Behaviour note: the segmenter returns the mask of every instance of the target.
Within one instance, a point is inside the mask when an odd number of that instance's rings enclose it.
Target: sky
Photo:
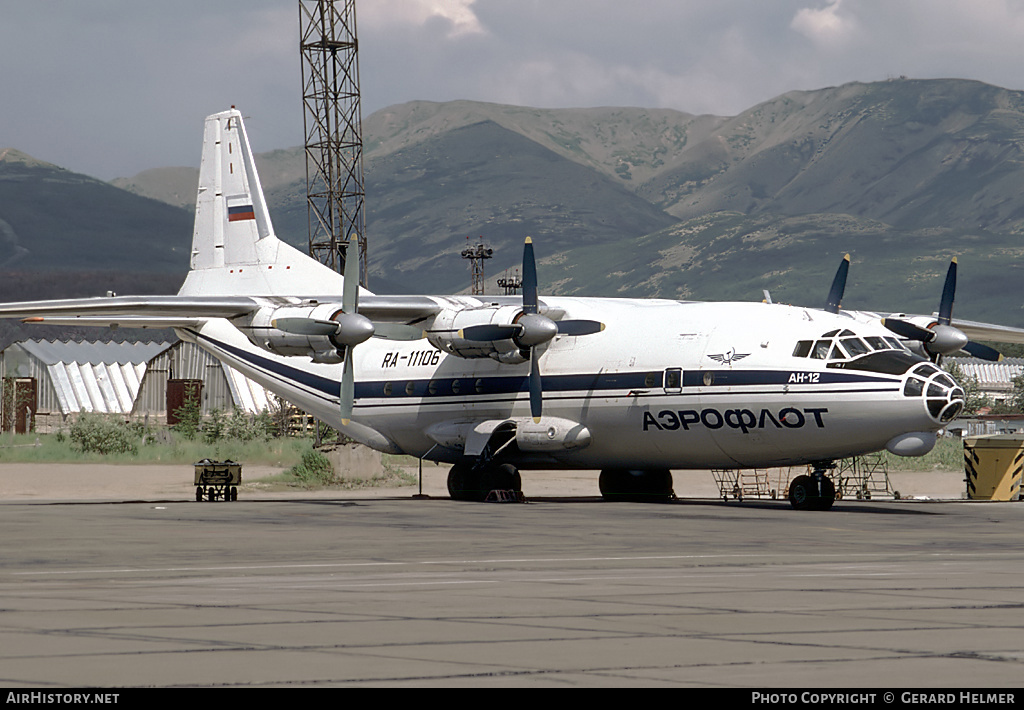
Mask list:
[[[414,100],[445,101],[463,99],[539,107],[637,106],[730,116],[786,92],[898,77],[973,79],[1015,90],[1024,88],[1024,0],[515,0],[356,0],[362,117],[388,106]],[[162,166],[199,166],[203,117],[235,105],[242,111],[255,152],[301,145],[304,141],[298,0],[0,0],[0,148],[16,148],[37,158],[106,180]]]

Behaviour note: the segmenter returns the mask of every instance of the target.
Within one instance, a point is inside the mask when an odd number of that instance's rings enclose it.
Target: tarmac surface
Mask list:
[[[457,503],[444,498],[444,468],[424,468],[424,498],[414,498],[416,487],[367,491],[267,493],[246,487],[235,502],[195,502],[190,467],[0,466],[0,687],[212,687],[370,686],[577,687],[879,688],[1016,687],[1024,667],[1020,612],[1024,605],[1024,552],[1017,544],[1024,519],[1024,504],[961,501],[961,474],[891,474],[903,499],[841,500],[828,512],[793,511],[783,500],[723,501],[709,472],[676,477],[677,502],[653,504],[600,501],[594,473],[524,474],[525,504]]]

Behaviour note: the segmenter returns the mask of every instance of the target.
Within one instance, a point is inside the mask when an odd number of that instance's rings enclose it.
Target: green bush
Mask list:
[[[305,486],[319,486],[328,485],[334,481],[334,469],[328,457],[321,452],[310,448],[302,454],[301,462],[287,471]]]
[[[191,396],[186,398],[182,406],[175,410],[174,415],[178,419],[177,423],[170,427],[174,431],[185,437],[187,440],[195,440],[202,430],[202,415],[200,403],[197,398]]]
[[[137,454],[139,444],[143,437],[139,433],[139,428],[127,425],[121,418],[90,413],[83,413],[77,417],[70,427],[69,436],[73,447],[82,452],[93,452],[103,454]]]

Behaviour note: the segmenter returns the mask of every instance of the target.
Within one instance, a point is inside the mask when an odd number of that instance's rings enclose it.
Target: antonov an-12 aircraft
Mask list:
[[[521,490],[519,469],[596,469],[605,498],[671,497],[671,469],[743,469],[810,464],[809,473],[793,479],[788,498],[797,509],[830,509],[837,495],[829,474],[837,460],[885,449],[906,456],[924,455],[935,445],[937,433],[962,411],[965,391],[935,364],[942,354],[963,350],[994,360],[999,354],[968,339],[1024,343],[1024,330],[951,320],[957,263],[951,264],[937,317],[874,314],[840,309],[850,258],[843,259],[823,309],[762,302],[732,303],[612,298],[539,297],[532,242],[525,239],[522,296],[378,296],[357,286],[355,241],[351,242],[344,277],[278,240],[275,235],[240,112],[233,109],[206,118],[190,270],[177,296],[53,300],[0,304],[0,316],[44,323],[175,329],[177,333],[289,401],[356,440],[379,451],[451,463],[447,486],[454,499],[478,500],[492,490]]]

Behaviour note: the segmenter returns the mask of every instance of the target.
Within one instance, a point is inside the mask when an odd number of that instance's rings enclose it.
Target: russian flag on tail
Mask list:
[[[231,206],[228,207],[228,221],[231,222],[249,220],[254,220],[255,218],[254,210],[252,204],[247,205]]]
[[[255,215],[252,198],[248,194],[228,195],[226,199],[227,217],[229,222],[233,222],[249,220],[255,220]]]

